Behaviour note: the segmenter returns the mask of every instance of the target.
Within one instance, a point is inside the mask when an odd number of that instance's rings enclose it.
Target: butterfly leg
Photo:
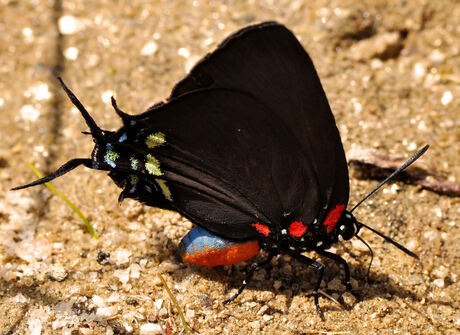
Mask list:
[[[337,263],[341,264],[343,267],[345,272],[345,276],[344,281],[346,288],[348,291],[352,292],[352,288],[350,280],[350,272],[349,267],[347,263],[343,258],[338,255],[328,252],[324,250],[315,250],[317,253],[333,260]]]
[[[313,292],[314,299],[316,308],[318,315],[322,318],[320,319],[325,320],[324,314],[323,313],[319,305],[319,297],[320,291],[319,291],[325,267],[324,265],[309,258],[301,254],[292,253],[291,255],[296,259],[301,262],[314,268],[319,272],[319,276]]]
[[[224,305],[231,302],[237,298],[243,291],[252,277],[255,271],[260,268],[268,264],[276,254],[277,253],[270,253],[268,257],[264,260],[256,263],[253,263],[250,267],[247,272],[246,277],[243,281],[242,285],[239,288],[236,294],[224,301]]]

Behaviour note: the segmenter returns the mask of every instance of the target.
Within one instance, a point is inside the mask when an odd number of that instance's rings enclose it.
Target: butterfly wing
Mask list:
[[[348,170],[341,140],[325,94],[311,59],[291,31],[276,22],[267,22],[242,29],[229,37],[212,53],[207,56],[195,66],[185,78],[176,85],[172,92],[170,99],[176,98],[188,92],[212,88],[222,88],[235,89],[246,92],[270,107],[270,111],[282,120],[299,145],[297,150],[308,157],[319,185],[319,203],[330,208],[337,204],[347,205],[349,191]],[[324,220],[327,210],[319,212],[319,218]]]
[[[251,225],[259,222],[269,227],[272,232],[279,230],[279,223],[284,212],[299,213],[313,220],[318,210],[317,206],[311,206],[310,202],[318,204],[318,185],[309,158],[298,151],[300,144],[283,121],[265,105],[246,93],[227,89],[211,89],[184,95],[154,110],[131,118],[137,129],[142,129],[143,138],[137,141],[142,142],[151,134],[164,133],[165,143],[146,152],[137,152],[136,155],[150,155],[157,163],[158,170],[152,178],[163,180],[168,189],[174,208],[192,221],[221,236],[238,239],[247,239],[257,236],[257,230]]]

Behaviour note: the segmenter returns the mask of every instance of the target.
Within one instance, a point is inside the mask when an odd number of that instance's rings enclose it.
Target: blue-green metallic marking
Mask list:
[[[131,167],[133,170],[137,170],[139,166],[139,160],[134,157],[131,157],[130,159]]]
[[[113,168],[117,167],[115,161],[119,158],[119,154],[116,152],[112,150],[112,146],[109,142],[106,146],[107,151],[104,157],[105,164],[106,163]]]

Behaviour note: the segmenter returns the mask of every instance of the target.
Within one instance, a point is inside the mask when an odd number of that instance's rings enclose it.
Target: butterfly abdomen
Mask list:
[[[207,230],[200,227],[194,227],[181,241],[176,256],[181,261],[198,265],[212,267],[222,265],[230,265],[239,263],[249,259],[257,255],[260,249],[258,241],[234,241],[223,238],[213,234]]]

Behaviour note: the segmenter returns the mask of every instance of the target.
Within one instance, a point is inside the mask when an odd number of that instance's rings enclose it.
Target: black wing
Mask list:
[[[314,219],[318,211],[318,184],[309,158],[298,150],[301,146],[289,127],[267,106],[248,94],[228,89],[212,89],[184,95],[152,111],[132,118],[136,123],[136,129],[147,129],[154,133],[161,132],[166,140],[165,144],[152,149],[149,153],[159,161],[159,167],[163,175],[154,178],[162,178],[169,189],[173,206],[181,213],[192,221],[219,235],[229,238],[244,239],[256,237],[258,232],[250,225],[258,222],[268,225],[272,232],[279,232],[283,213],[300,214],[306,221]]]
[[[315,208],[326,206],[330,208],[337,204],[347,205],[349,192],[348,171],[344,152],[338,131],[325,94],[311,59],[291,31],[276,22],[267,22],[242,29],[229,37],[212,53],[207,56],[192,69],[188,76],[178,83],[173,90],[170,100],[192,91],[213,88],[224,88],[235,89],[246,92],[269,107],[269,111],[273,113],[283,121],[291,134],[299,145],[296,149],[298,155],[301,151],[308,158],[319,186],[318,204],[312,204]],[[327,211],[323,210],[317,214],[321,221]],[[304,197],[310,196],[305,192]]]
[[[267,22],[245,28],[228,37],[215,51],[207,56],[192,69],[188,76],[178,83],[173,90],[170,98],[173,99],[187,92],[209,88],[232,88],[247,92],[266,105],[283,121],[300,144],[299,150],[309,158],[319,184],[320,193],[319,198],[321,205],[330,208],[337,204],[347,205],[349,192],[348,169],[341,140],[325,94],[311,59],[291,31],[276,22]],[[323,219],[327,211],[320,211],[319,220]]]

